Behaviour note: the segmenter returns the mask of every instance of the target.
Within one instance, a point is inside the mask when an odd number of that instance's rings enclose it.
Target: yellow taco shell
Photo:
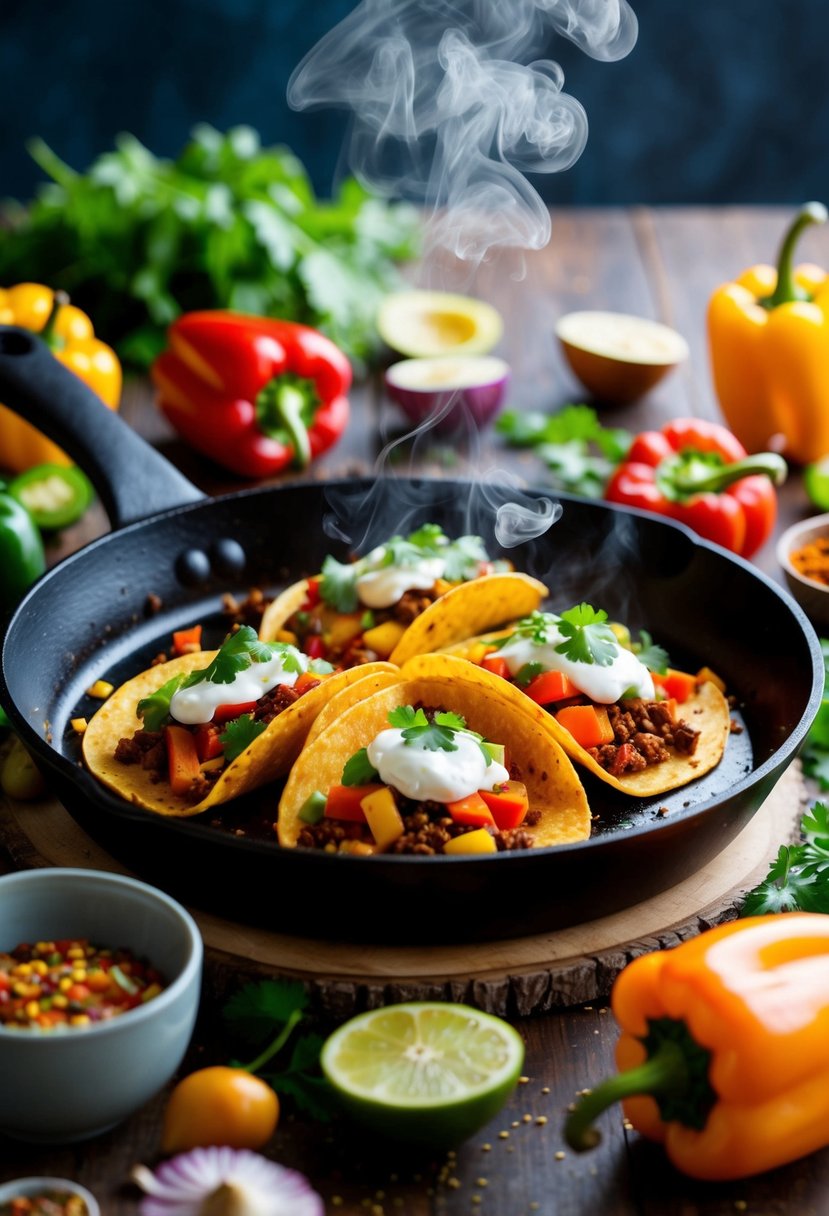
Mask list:
[[[541,811],[540,823],[527,829],[533,834],[535,846],[549,846],[587,839],[590,833],[590,812],[585,792],[573,766],[546,726],[505,695],[506,683],[464,661],[443,656],[423,655],[406,668],[402,679],[349,706],[305,747],[292,768],[280,801],[277,827],[280,845],[294,848],[303,826],[298,814],[308,797],[317,790],[324,792],[340,782],[346,761],[388,726],[388,713],[398,706],[407,704],[451,710],[463,715],[469,728],[492,741],[506,744],[527,788],[531,808]]]
[[[319,685],[305,693],[278,715],[241,755],[226,766],[206,797],[196,803],[189,803],[173,793],[166,780],[152,780],[156,775],[137,764],[126,765],[115,759],[115,749],[120,738],[131,736],[141,726],[135,712],[138,701],[148,696],[176,675],[207,667],[217,651],[204,651],[185,655],[143,671],[118,688],[93,716],[83,736],[82,749],[86,767],[101,783],[132,804],[165,816],[178,817],[192,816],[247,793],[285,774],[299,754],[313,721],[328,699],[344,688],[391,665],[383,663],[369,664],[326,677]]]

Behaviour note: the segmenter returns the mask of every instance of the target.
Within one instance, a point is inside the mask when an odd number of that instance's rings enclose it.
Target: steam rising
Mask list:
[[[575,163],[587,139],[587,119],[580,102],[563,91],[563,73],[557,62],[534,57],[543,52],[554,32],[566,37],[595,59],[612,60],[626,56],[637,38],[637,21],[626,0],[364,0],[314,47],[294,71],[288,84],[288,102],[296,109],[325,106],[349,108],[353,116],[346,158],[351,172],[377,193],[410,199],[433,210],[430,242],[476,264],[495,246],[538,250],[550,240],[549,210],[523,174],[559,172]]]

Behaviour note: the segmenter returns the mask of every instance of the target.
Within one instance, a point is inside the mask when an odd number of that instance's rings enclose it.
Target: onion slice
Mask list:
[[[324,1216],[323,1201],[302,1174],[284,1167],[248,1150],[238,1150],[223,1146],[194,1149],[165,1161],[154,1172],[143,1165],[133,1167],[131,1178],[148,1196],[141,1201],[141,1216]]]

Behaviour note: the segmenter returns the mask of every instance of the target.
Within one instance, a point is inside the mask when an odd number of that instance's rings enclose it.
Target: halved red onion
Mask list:
[[[302,1174],[273,1162],[250,1150],[238,1150],[223,1146],[192,1149],[163,1162],[154,1172],[142,1165],[133,1167],[132,1178],[147,1194],[141,1203],[141,1216],[197,1216],[201,1213],[232,1213],[236,1216],[324,1216],[323,1201]]]
[[[454,431],[471,423],[480,428],[491,422],[502,405],[510,377],[510,367],[504,360],[494,356],[457,355],[403,360],[390,366],[384,375],[388,394],[414,423],[429,423],[440,432]]]

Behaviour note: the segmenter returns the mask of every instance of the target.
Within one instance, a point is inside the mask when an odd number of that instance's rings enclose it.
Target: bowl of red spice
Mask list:
[[[200,933],[188,911],[162,891],[127,876],[90,870],[57,868],[32,870],[0,877],[0,1122],[0,1132],[23,1140],[59,1143],[88,1139],[120,1123],[162,1089],[178,1068],[190,1040],[199,1004],[203,950]]]
[[[789,527],[779,538],[776,549],[778,561],[783,571],[789,589],[814,625],[820,629],[829,629],[829,512],[805,519]]]

